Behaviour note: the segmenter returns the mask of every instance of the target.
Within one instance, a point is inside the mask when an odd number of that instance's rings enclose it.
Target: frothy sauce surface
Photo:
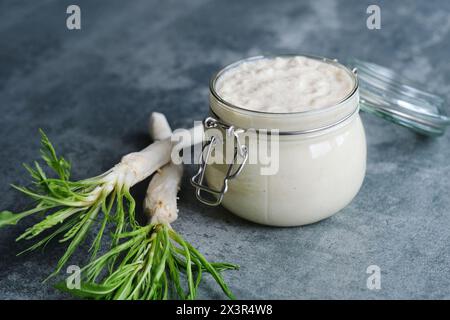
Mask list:
[[[222,74],[217,80],[215,86],[216,91],[221,98],[233,105],[250,110],[273,113],[292,113],[324,108],[333,106],[345,99],[351,92],[354,86],[354,80],[345,69],[322,61],[300,56],[288,57],[267,58],[244,62]]]

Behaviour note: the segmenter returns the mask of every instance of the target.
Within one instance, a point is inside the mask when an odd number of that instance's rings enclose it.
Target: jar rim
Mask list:
[[[333,110],[337,109],[341,106],[356,94],[359,86],[358,79],[353,71],[343,64],[339,63],[337,59],[330,59],[322,56],[298,53],[290,53],[286,54],[261,55],[244,58],[229,64],[219,70],[218,72],[214,73],[209,83],[209,89],[214,98],[226,106],[237,111],[263,116],[277,116],[306,115],[311,115],[329,112]],[[289,57],[304,57],[330,64],[342,69],[346,71],[353,80],[353,86],[349,93],[341,100],[335,104],[327,107],[323,107],[319,109],[314,109],[305,111],[287,112],[268,112],[248,109],[229,102],[220,96],[216,90],[215,87],[217,80],[226,72],[236,67],[241,64],[246,62],[264,59],[286,58]]]

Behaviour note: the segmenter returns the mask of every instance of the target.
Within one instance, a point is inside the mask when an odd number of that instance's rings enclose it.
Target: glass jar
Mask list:
[[[231,212],[245,219],[262,224],[276,226],[296,226],[317,222],[338,212],[351,202],[361,187],[366,172],[366,141],[363,125],[359,115],[359,87],[355,72],[334,60],[318,57],[306,56],[344,69],[350,76],[353,81],[353,89],[344,99],[335,105],[322,109],[291,113],[271,113],[249,110],[242,106],[235,106],[221,98],[214,87],[221,75],[243,62],[255,59],[263,59],[267,57],[258,57],[242,60],[225,67],[214,76],[210,83],[210,108],[211,118],[204,122],[207,128],[218,127],[227,132],[224,139],[237,139],[248,129],[262,130],[278,129],[278,169],[275,174],[261,175],[262,164],[254,163],[244,163],[231,165],[216,163],[201,163],[199,173],[191,179],[197,190],[197,198],[205,203],[216,205],[220,203]],[[252,141],[256,136],[250,135],[239,151],[247,151],[250,144],[263,145],[260,141]],[[205,160],[204,153],[211,153],[212,144],[206,144],[201,159]],[[214,197],[212,201],[205,198],[204,193],[208,193]],[[214,152],[224,152],[222,148],[215,147]],[[203,178],[207,180],[208,186],[204,185]]]

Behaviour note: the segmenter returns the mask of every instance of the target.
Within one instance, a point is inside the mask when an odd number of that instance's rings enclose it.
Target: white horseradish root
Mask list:
[[[168,225],[177,219],[178,214],[177,203],[177,195],[183,172],[183,166],[180,164],[175,164],[170,162],[157,171],[152,178],[147,190],[146,197],[144,201],[144,211],[150,218],[150,222],[155,224],[160,223]],[[150,119],[150,125],[149,129],[150,135],[154,140],[163,140],[171,137],[172,131],[164,115],[160,113],[153,113]]]
[[[204,136],[203,126],[199,125],[188,130],[185,136],[190,138],[177,141],[175,145],[172,136],[172,131],[164,115],[161,113],[154,112],[150,117],[149,122],[149,132],[154,142],[144,149],[138,152],[131,153],[123,157],[120,163],[113,168],[113,177],[123,179],[125,185],[130,187],[145,179],[171,160],[171,155],[177,153],[183,149],[203,142]]]

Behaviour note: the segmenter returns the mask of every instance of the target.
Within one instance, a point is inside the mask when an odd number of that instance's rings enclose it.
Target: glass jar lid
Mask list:
[[[356,59],[351,59],[347,65],[352,69],[356,68],[359,83],[360,99],[360,106],[362,110],[376,115],[393,122],[409,128],[419,133],[431,136],[437,136],[442,135],[450,124],[450,117],[445,113],[446,102],[442,97],[418,88],[418,85],[413,83],[409,80],[404,78],[392,70],[376,64],[363,61]]]

